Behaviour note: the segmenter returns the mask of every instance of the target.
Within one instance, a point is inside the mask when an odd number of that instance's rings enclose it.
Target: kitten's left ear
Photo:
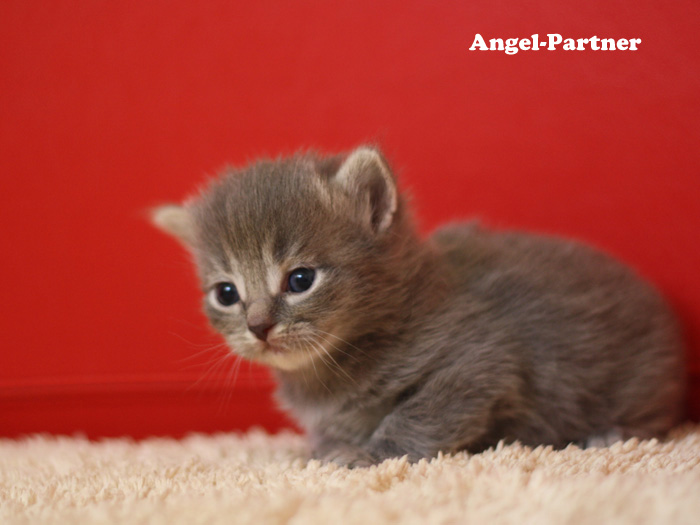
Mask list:
[[[185,205],[167,204],[151,210],[151,219],[153,224],[163,231],[171,235],[177,239],[188,248],[193,248],[195,241],[194,221],[191,212]]]
[[[391,225],[398,201],[396,183],[392,174],[381,153],[376,149],[364,146],[357,149],[350,154],[340,167],[333,180],[342,187],[355,198],[361,213],[375,232],[380,233],[384,231]]]

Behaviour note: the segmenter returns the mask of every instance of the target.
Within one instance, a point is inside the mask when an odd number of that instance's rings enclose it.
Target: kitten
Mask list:
[[[278,161],[262,160],[243,170],[229,170],[197,197],[181,205],[165,205],[154,212],[154,223],[183,242],[194,256],[203,285],[205,313],[238,355],[273,366],[279,383],[278,398],[309,433],[315,458],[351,466],[370,465],[405,454],[412,461],[458,450],[479,451],[503,440],[562,447],[571,442],[600,444],[621,438],[659,436],[680,420],[683,389],[682,344],[674,317],[654,290],[627,269],[606,256],[574,242],[519,233],[486,231],[475,224],[446,226],[424,240],[417,235],[406,198],[398,191],[394,177],[380,151],[363,146],[346,156],[301,155]]]

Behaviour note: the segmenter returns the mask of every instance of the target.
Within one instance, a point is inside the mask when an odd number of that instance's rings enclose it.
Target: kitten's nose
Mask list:
[[[275,323],[267,321],[259,324],[248,325],[248,329],[261,341],[266,341],[269,332],[275,325]]]
[[[256,299],[251,302],[247,310],[247,325],[249,330],[261,341],[266,341],[269,332],[276,324],[271,310],[272,306],[269,300],[265,299]]]

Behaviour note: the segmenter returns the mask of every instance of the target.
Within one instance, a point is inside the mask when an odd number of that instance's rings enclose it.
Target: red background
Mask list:
[[[620,256],[660,286],[680,314],[687,332],[691,376],[690,414],[700,417],[700,246],[697,241],[700,188],[700,64],[697,40],[700,6],[697,2],[576,2],[570,7],[557,0],[510,4],[503,2],[226,2],[148,1],[34,2],[7,0],[0,3],[0,197],[2,306],[0,312],[0,434],[11,435],[37,431],[138,436],[240,428],[259,423],[273,429],[286,423],[270,406],[271,382],[263,370],[244,364],[232,389],[234,360],[216,363],[218,339],[206,329],[194,274],[181,248],[147,224],[143,209],[160,202],[183,198],[225,163],[242,164],[261,155],[276,155],[310,147],[326,151],[346,150],[365,141],[380,142],[413,194],[426,232],[444,220],[477,215],[495,227],[514,227],[578,237]],[[478,31],[487,39],[556,32],[568,37],[642,38],[637,52],[521,52],[515,55],[467,50]]]

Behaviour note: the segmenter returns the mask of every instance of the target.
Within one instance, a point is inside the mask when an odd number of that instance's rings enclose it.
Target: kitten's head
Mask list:
[[[381,153],[374,148],[362,147],[348,155],[323,158],[312,155],[301,155],[279,161],[261,161],[243,170],[228,170],[199,196],[181,205],[167,205],[154,210],[154,222],[162,229],[178,238],[194,254],[205,295],[204,309],[212,324],[225,338],[234,351],[245,357],[287,370],[302,368],[323,354],[341,351],[346,341],[373,330],[373,326],[395,309],[392,304],[401,293],[400,273],[397,269],[414,234],[393,176]]]

